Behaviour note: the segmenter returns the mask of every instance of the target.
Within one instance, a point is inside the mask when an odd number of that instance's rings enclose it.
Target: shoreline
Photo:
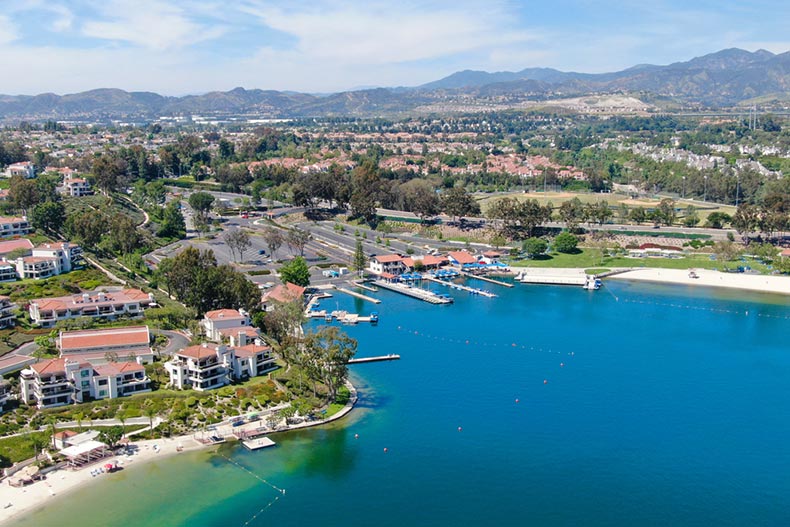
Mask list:
[[[647,282],[700,287],[708,287],[786,295],[790,295],[790,277],[786,276],[764,275],[759,275],[739,273],[731,273],[702,269],[693,269],[698,278],[689,277],[691,269],[639,268],[625,271],[606,277],[606,280],[621,280],[639,282]]]
[[[191,434],[172,437],[131,442],[137,449],[131,456],[117,455],[110,456],[77,470],[59,469],[48,473],[45,479],[24,487],[12,487],[8,482],[9,478],[0,483],[0,525],[6,525],[11,521],[42,506],[47,506],[51,498],[60,498],[74,491],[99,482],[110,474],[91,475],[92,470],[103,467],[105,463],[117,463],[125,469],[131,464],[135,466],[158,459],[162,459],[181,453],[202,450],[226,443],[204,444],[197,440],[198,431]],[[352,411],[358,399],[357,391],[351,383],[347,383],[352,395],[348,403],[339,411],[326,419],[290,425],[265,433],[267,435],[315,427],[328,424],[344,418]],[[243,431],[245,427],[233,428],[229,425],[222,425],[229,430],[238,432]],[[249,423],[257,427],[258,423]],[[9,503],[13,504],[6,508]]]

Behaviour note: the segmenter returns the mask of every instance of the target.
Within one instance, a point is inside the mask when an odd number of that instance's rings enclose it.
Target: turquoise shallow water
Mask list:
[[[130,469],[58,499],[16,525],[68,527],[72,525],[225,525],[430,526],[457,525],[543,526],[790,525],[790,357],[786,343],[790,312],[784,298],[707,291],[702,298],[683,288],[609,282],[604,290],[590,293],[577,288],[529,286],[495,289],[501,297],[489,300],[456,292],[453,306],[433,306],[387,292],[378,293],[384,302],[376,307],[342,295],[324,302],[325,307],[381,313],[380,325],[346,328],[360,343],[359,356],[400,353],[402,361],[353,366],[354,380],[361,390],[361,403],[350,418],[328,427],[275,436],[277,448],[253,453],[227,445],[218,451],[186,454]],[[282,495],[226,460],[227,456],[288,493]]]

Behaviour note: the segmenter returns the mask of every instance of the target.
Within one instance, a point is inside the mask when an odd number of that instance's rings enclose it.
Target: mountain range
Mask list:
[[[74,94],[0,95],[0,121],[11,122],[22,120],[144,121],[163,116],[194,115],[284,118],[334,116],[375,116],[435,110],[458,111],[494,103],[499,107],[517,106],[530,101],[542,101],[596,94],[626,94],[642,99],[665,98],[680,104],[718,108],[755,103],[765,104],[790,101],[790,52],[776,54],[763,50],[752,52],[733,48],[665,66],[639,65],[617,72],[597,74],[565,72],[549,68],[529,68],[516,72],[459,71],[439,80],[411,88],[375,88],[323,95],[238,88],[228,91],[176,97],[147,92],[129,92],[118,89],[98,89]]]

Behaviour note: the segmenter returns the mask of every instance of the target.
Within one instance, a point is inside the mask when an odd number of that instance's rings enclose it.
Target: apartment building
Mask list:
[[[6,296],[0,296],[0,329],[9,327],[13,327],[16,323],[16,317],[15,310],[18,306],[11,302],[10,298]]]
[[[4,238],[18,236],[23,236],[31,232],[31,227],[26,217],[0,217],[0,237]]]
[[[61,297],[34,299],[29,302],[29,315],[34,324],[43,327],[53,327],[58,321],[81,317],[87,317],[115,319],[121,316],[141,316],[145,308],[155,304],[153,294],[145,293],[138,289],[126,289],[115,292],[95,291]]]
[[[146,364],[153,362],[153,353],[150,346],[151,337],[148,326],[132,326],[97,330],[61,331],[56,341],[56,345],[61,357],[81,361],[88,361],[95,366],[109,362],[135,362]]]

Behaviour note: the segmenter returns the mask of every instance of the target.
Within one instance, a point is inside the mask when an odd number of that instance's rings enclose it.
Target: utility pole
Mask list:
[[[707,202],[707,183],[708,177],[706,174],[704,177],[704,194],[703,201]]]
[[[736,208],[738,207],[739,203],[739,182],[740,176],[738,173],[736,176],[736,191],[735,204]]]

